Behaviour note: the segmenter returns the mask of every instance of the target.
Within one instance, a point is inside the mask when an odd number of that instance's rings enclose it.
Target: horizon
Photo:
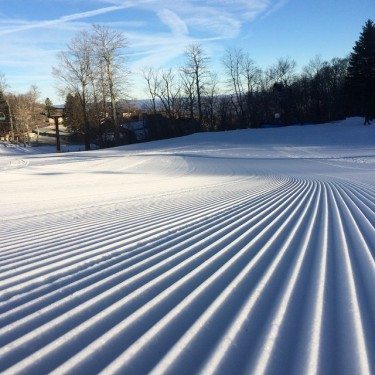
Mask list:
[[[230,47],[243,48],[262,69],[272,65],[278,58],[289,57],[296,60],[298,72],[313,57],[319,55],[326,61],[336,57],[345,57],[349,54],[365,23],[375,12],[375,3],[370,0],[362,0],[360,8],[357,1],[350,0],[338,5],[334,1],[310,0],[302,3],[295,0],[253,0],[213,1],[209,0],[195,1],[146,0],[136,1],[110,0],[70,1],[56,0],[50,1],[34,0],[27,3],[16,0],[0,1],[0,21],[1,49],[8,52],[0,56],[0,73],[4,74],[11,90],[18,93],[26,92],[33,83],[37,85],[41,93],[40,99],[50,97],[54,103],[62,104],[63,100],[58,94],[56,81],[51,74],[52,66],[57,65],[57,52],[65,49],[67,44],[77,31],[89,28],[91,24],[103,24],[124,33],[129,43],[126,53],[129,68],[132,72],[132,86],[129,95],[131,99],[142,100],[147,99],[144,82],[138,74],[143,66],[170,67],[181,65],[186,46],[194,42],[202,44],[210,59],[210,67],[220,73],[222,69],[220,61],[225,50]]]

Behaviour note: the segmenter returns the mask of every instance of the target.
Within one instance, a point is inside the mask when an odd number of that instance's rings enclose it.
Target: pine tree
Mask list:
[[[11,117],[10,107],[6,98],[2,91],[0,89],[0,111],[1,117],[5,117],[5,119],[4,120],[0,120],[0,135],[6,134],[7,133],[12,130]]]
[[[353,102],[356,114],[363,115],[368,118],[374,116],[375,108],[375,25],[372,20],[368,20],[364,26],[359,38],[354,47],[350,57],[348,69],[348,92],[350,100]]]
[[[52,110],[53,106],[53,104],[51,100],[47,97],[44,104],[45,104],[45,109],[48,116],[50,115],[50,111]]]
[[[68,129],[70,131],[75,133],[79,133],[84,134],[84,122],[83,111],[80,99],[77,95],[68,94],[66,98],[65,106],[64,111],[64,124]]]

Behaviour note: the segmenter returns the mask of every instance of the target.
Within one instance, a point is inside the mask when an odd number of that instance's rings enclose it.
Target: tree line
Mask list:
[[[167,119],[189,118],[197,120],[202,130],[211,131],[244,128],[256,128],[266,124],[296,124],[329,122],[351,116],[364,116],[367,120],[375,116],[375,23],[369,19],[348,58],[334,58],[327,62],[318,56],[314,57],[298,74],[296,62],[290,58],[280,58],[270,67],[263,69],[257,65],[248,53],[240,49],[228,49],[222,58],[223,73],[219,81],[218,74],[209,69],[209,60],[202,46],[195,44],[188,47],[185,54],[185,65],[174,69],[160,69],[148,68],[143,71],[143,75],[151,102],[149,109],[152,113],[161,113]]]
[[[4,75],[0,73],[0,94],[1,112],[7,116],[6,120],[0,122],[0,136],[9,132],[12,138],[20,139],[24,142],[30,141],[29,136],[31,132],[35,131],[37,139],[39,138],[39,128],[43,123],[44,118],[41,114],[43,106],[40,102],[40,91],[36,85],[32,85],[26,93],[18,94],[9,91],[9,87]]]
[[[351,54],[344,58],[334,58],[326,62],[317,55],[298,73],[296,62],[290,58],[280,58],[272,66],[265,68],[259,67],[247,52],[241,49],[228,49],[221,58],[222,70],[216,73],[210,66],[210,58],[201,44],[190,44],[186,49],[182,66],[166,69],[145,66],[141,73],[148,99],[138,112],[142,112],[150,129],[149,136],[153,140],[200,131],[214,131],[244,128],[256,128],[267,124],[282,125],[327,122],[351,116],[364,116],[367,122],[374,116],[375,102],[375,23],[369,19],[364,26]],[[60,94],[66,98],[65,105],[64,123],[71,132],[83,135],[86,149],[90,149],[91,142],[95,142],[104,147],[109,144],[118,145],[130,141],[124,135],[122,112],[123,101],[129,96],[129,73],[126,60],[128,40],[122,33],[105,26],[93,25],[90,30],[79,32],[68,44],[66,50],[59,53],[59,65],[53,69],[53,74],[60,83]],[[33,87],[24,95],[7,94],[16,128],[28,129],[39,121],[37,105],[38,89]],[[106,141],[109,133],[112,137],[112,143]],[[5,92],[5,88],[0,86],[0,91]]]

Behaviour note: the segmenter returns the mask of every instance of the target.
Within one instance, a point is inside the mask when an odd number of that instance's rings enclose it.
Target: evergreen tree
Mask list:
[[[5,119],[1,120],[0,121],[0,135],[4,134],[12,130],[11,123],[11,117],[10,108],[7,100],[1,89],[0,90],[0,113],[3,118],[4,115]]]
[[[358,41],[356,42],[350,57],[348,69],[348,90],[349,98],[354,106],[354,114],[364,115],[368,118],[374,116],[375,106],[375,25],[372,20],[368,20],[363,28]]]
[[[75,133],[79,133],[84,134],[84,123],[83,110],[81,102],[79,96],[77,95],[68,94],[66,98],[65,106],[64,111],[64,124],[68,129],[70,131]]]
[[[45,104],[45,108],[47,116],[49,116],[51,111],[53,108],[53,104],[51,100],[47,97],[44,104]]]

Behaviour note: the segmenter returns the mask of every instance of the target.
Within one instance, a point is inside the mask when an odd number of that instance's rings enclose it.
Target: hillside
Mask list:
[[[0,146],[0,195],[1,199],[0,236],[0,372],[38,374],[49,372],[83,374],[97,372],[133,374],[153,373],[188,374],[199,372],[207,374],[273,373],[281,369],[286,373],[324,372],[329,373],[374,373],[375,331],[375,126],[362,126],[363,120],[354,118],[330,124],[198,134],[180,138],[88,152],[45,154]]]

